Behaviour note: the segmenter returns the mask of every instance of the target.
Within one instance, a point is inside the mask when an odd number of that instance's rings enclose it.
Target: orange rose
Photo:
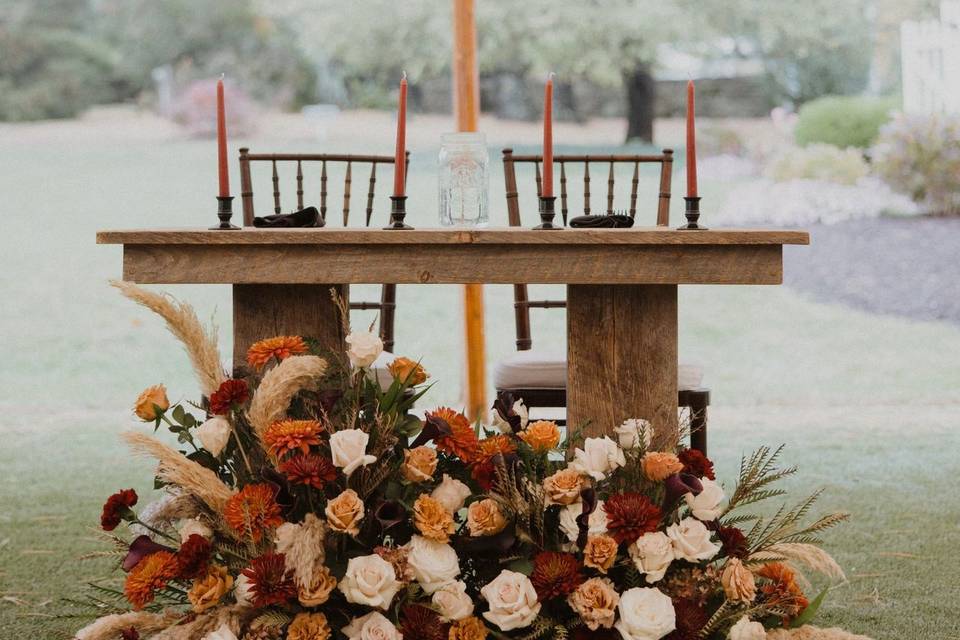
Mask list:
[[[211,564],[204,576],[196,579],[187,595],[195,612],[199,613],[217,605],[222,597],[232,588],[234,580],[223,566]]]
[[[583,476],[579,470],[567,468],[545,478],[543,482],[547,500],[545,504],[550,505],[554,504],[567,505],[575,503],[581,499],[580,494],[583,484]]]
[[[721,582],[727,599],[736,602],[743,602],[748,603],[754,600],[756,593],[755,579],[750,570],[738,558],[730,558],[727,562],[721,575]]]
[[[420,494],[414,505],[414,524],[425,538],[438,542],[445,543],[449,541],[449,536],[454,532],[454,523],[451,514],[442,505],[439,501],[426,494]]]
[[[316,572],[311,580],[310,584],[306,588],[301,585],[298,588],[298,600],[303,606],[310,607],[320,606],[328,600],[330,595],[337,584],[336,578],[332,575],[327,567],[321,567]]]
[[[488,498],[473,503],[469,506],[467,524],[471,536],[477,537],[494,535],[502,531],[507,523],[496,500]]]
[[[612,566],[616,558],[618,549],[618,544],[615,539],[607,535],[599,535],[589,536],[583,552],[584,554],[584,565],[596,569],[602,573],[606,574],[607,570]]]
[[[404,462],[401,468],[401,473],[406,480],[413,483],[430,481],[437,467],[438,462],[436,450],[430,447],[425,446],[421,446],[414,449],[404,451]]]
[[[519,434],[519,437],[538,453],[543,453],[557,447],[560,441],[560,432],[555,422],[542,420],[529,424],[527,428]]]
[[[164,385],[160,384],[145,389],[139,396],[134,406],[134,413],[145,422],[150,422],[154,421],[164,412],[169,408],[169,402]]]
[[[609,629],[613,626],[620,597],[614,589],[613,583],[608,578],[591,578],[579,586],[568,598],[569,605],[581,618],[584,623],[589,629],[594,631],[601,627]]]
[[[388,365],[388,369],[393,377],[409,386],[413,386],[421,384],[427,380],[430,376],[419,363],[404,357],[397,357]]]
[[[683,465],[675,454],[660,452],[647,452],[641,460],[641,463],[644,474],[651,480],[657,482],[665,480],[668,477],[682,471]]]
[[[359,533],[359,525],[364,516],[365,510],[364,505],[355,491],[351,489],[347,489],[338,496],[327,503],[325,513],[330,530],[355,536]]]

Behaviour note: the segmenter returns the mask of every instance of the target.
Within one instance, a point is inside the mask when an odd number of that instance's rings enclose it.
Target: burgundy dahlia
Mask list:
[[[540,601],[545,601],[556,597],[565,596],[577,589],[585,580],[581,570],[581,565],[573,554],[544,551],[535,556],[533,571],[530,578]]]
[[[608,532],[615,538],[618,543],[632,543],[646,533],[657,531],[662,515],[660,508],[652,503],[646,496],[638,493],[629,492],[612,496],[603,503],[603,508],[607,515],[607,524]]]
[[[304,454],[300,453],[284,461],[280,466],[280,470],[291,484],[300,484],[309,486],[322,490],[326,484],[335,480],[337,476],[337,469],[326,457],[312,453]]]
[[[403,607],[400,618],[400,632],[404,638],[416,638],[420,640],[447,640],[449,633],[450,625],[443,622],[438,614],[430,608],[421,605],[411,604]]]
[[[251,566],[241,572],[249,579],[250,589],[254,597],[254,605],[259,608],[266,607],[275,604],[282,604],[297,596],[297,589],[285,567],[285,554],[267,553],[251,561]]]
[[[249,398],[249,387],[245,380],[228,379],[221,383],[218,389],[210,395],[209,401],[211,414],[222,415],[229,414],[233,409],[246,403]]]

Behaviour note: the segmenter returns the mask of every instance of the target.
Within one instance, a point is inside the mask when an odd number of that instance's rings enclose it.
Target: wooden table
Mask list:
[[[780,284],[782,280],[782,244],[809,244],[807,232],[779,230],[677,231],[661,228],[538,231],[521,229],[384,231],[380,230],[316,229],[213,231],[192,229],[103,231],[97,234],[98,244],[123,244],[123,278],[141,284],[219,283],[233,285],[234,364],[242,363],[249,343],[278,333],[312,336],[331,348],[342,349],[344,335],[330,293],[331,287],[347,296],[349,283],[435,284],[440,283],[550,283],[567,285],[568,421],[572,426],[590,420],[589,434],[607,433],[626,417],[647,417],[658,428],[677,426],[677,284]]]

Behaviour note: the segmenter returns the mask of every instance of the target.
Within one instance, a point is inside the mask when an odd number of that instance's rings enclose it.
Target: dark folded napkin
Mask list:
[[[311,227],[321,227],[325,226],[325,221],[320,217],[319,212],[316,207],[311,206],[295,212],[287,214],[278,214],[259,217],[255,217],[253,221],[253,226],[260,228],[288,228]]]
[[[569,222],[569,227],[576,228],[628,228],[633,226],[634,222],[634,218],[627,215],[615,214],[609,215],[585,215],[572,218]]]

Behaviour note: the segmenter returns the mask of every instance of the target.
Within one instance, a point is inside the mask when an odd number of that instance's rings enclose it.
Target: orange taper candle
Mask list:
[[[395,163],[394,186],[393,195],[396,197],[401,197],[405,195],[405,174],[406,164],[405,140],[406,118],[407,88],[407,81],[405,71],[400,82],[399,93],[399,100],[397,118],[397,130],[395,156]]]
[[[698,197],[696,157],[695,124],[695,90],[693,81],[689,80],[687,86],[686,141],[686,166],[687,188],[687,197]]]
[[[219,192],[220,197],[230,197],[227,141],[225,117],[224,85],[222,76],[217,83],[217,132],[218,154]]]
[[[543,170],[541,195],[544,197],[553,197],[553,162],[552,117],[553,87],[553,73],[550,73],[545,84],[543,126]]]

